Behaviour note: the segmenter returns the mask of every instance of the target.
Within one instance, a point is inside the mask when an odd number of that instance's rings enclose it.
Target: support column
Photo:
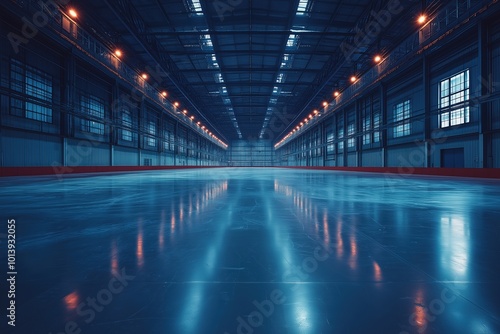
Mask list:
[[[179,147],[178,126],[178,122],[176,119],[175,123],[174,132],[174,147],[173,154],[174,166],[177,166],[177,158]]]
[[[431,122],[430,83],[430,69],[429,62],[425,53],[424,52],[422,60],[422,68],[423,72],[422,76],[423,86],[424,112],[425,116],[424,121],[424,134],[423,138],[424,144],[425,158],[424,167],[431,168],[432,160],[432,149],[430,146],[432,141],[431,138]]]
[[[138,166],[142,166],[142,145],[143,139],[142,124],[143,118],[145,114],[145,99],[143,95],[142,95],[138,110],[138,161]]]
[[[74,136],[74,119],[73,115],[75,111],[76,91],[75,84],[76,86],[76,66],[75,61],[74,50],[72,47],[67,56],[65,63],[65,68],[64,83],[65,91],[63,95],[63,101],[60,116],[60,132],[62,143],[61,162],[63,166],[68,166],[67,155],[67,138]]]
[[[381,82],[380,87],[380,123],[379,127],[380,139],[382,150],[382,166],[387,167],[387,130],[383,130],[387,124],[387,117],[386,94],[386,87]]]
[[[491,73],[489,66],[488,57],[489,52],[488,47],[488,42],[487,29],[485,26],[484,22],[481,21],[478,26],[478,57],[480,73],[480,91],[480,96],[477,97],[480,102],[482,97],[488,95],[491,90],[491,77],[487,74]],[[487,147],[492,147],[492,143],[487,143],[487,141],[492,140],[491,135],[486,135],[491,129],[491,122],[488,122],[489,117],[488,112],[490,102],[483,103],[479,102],[478,107],[478,131],[479,135],[478,142],[478,156],[477,167],[482,168],[489,167]]]
[[[112,92],[111,114],[110,121],[111,119],[110,132],[110,165],[113,166],[115,165],[114,160],[114,147],[118,140],[118,132],[115,126],[120,123],[122,110],[121,111],[120,91],[119,87],[118,80],[115,80]]]
[[[349,151],[347,136],[348,138],[348,115],[345,109],[341,111],[343,115],[343,130],[344,136],[343,140],[344,144],[343,155],[343,166],[341,167],[348,167],[348,149]]]
[[[363,119],[360,117],[361,111],[359,105],[360,104],[360,100],[356,100],[358,101],[355,101],[355,131],[356,135],[355,140],[356,140],[355,144],[356,152],[356,167],[361,167],[362,165],[362,144],[363,136],[359,137],[359,133],[362,133],[362,125],[360,120]]]

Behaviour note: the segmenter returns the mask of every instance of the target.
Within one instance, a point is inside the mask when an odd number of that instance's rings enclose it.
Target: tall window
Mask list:
[[[350,113],[348,121],[347,134],[349,138],[348,141],[348,147],[351,148],[356,146],[356,139],[354,136],[356,133],[355,116],[354,112]]]
[[[373,138],[373,142],[376,143],[380,142],[380,133],[381,132],[377,131],[380,127],[381,123],[380,111],[375,111],[373,117],[373,126],[375,131],[374,134]]]
[[[344,149],[344,140],[343,142],[344,136],[344,117],[342,116],[341,115],[338,119],[338,121],[337,136],[340,141],[338,144],[338,150],[340,151]]]
[[[469,70],[467,70],[441,81],[439,89],[440,99],[439,103],[440,113],[440,127],[444,128],[470,122],[469,106],[465,106],[465,102],[469,100]]]
[[[84,94],[80,94],[80,105],[81,111],[87,118],[81,120],[81,131],[87,132],[100,135],[104,135],[104,125],[103,121],[105,113],[104,101],[96,96]]]
[[[171,131],[170,130],[169,135],[170,151],[175,151],[175,136],[173,131]]]
[[[122,132],[122,140],[127,141],[133,141],[133,138],[132,131],[128,130],[132,128],[132,118],[129,110],[123,110],[122,113],[122,127],[123,125]]]
[[[170,151],[170,132],[168,130],[164,130],[164,150],[166,151]]]
[[[335,132],[333,126],[329,126],[331,127],[328,127],[326,137],[327,135],[326,141],[327,139],[327,154],[330,155],[335,153],[335,143],[334,145],[335,137]]]
[[[156,125],[154,121],[152,120],[150,120],[147,125],[147,132],[148,136],[147,139],[147,145],[153,147],[157,146],[156,145]]]
[[[179,154],[184,155],[185,155],[186,151],[186,139],[183,137],[179,137],[178,140]]]
[[[348,126],[348,136],[350,137],[348,140],[348,147],[350,148],[355,147],[356,139],[356,138],[352,136],[355,134],[355,125],[354,123],[350,123]]]
[[[370,134],[371,126],[371,120],[370,109],[366,108],[364,112],[363,119],[362,118],[363,132],[363,145],[366,145],[371,143],[371,132]]]
[[[410,121],[411,113],[411,106],[410,99],[394,106],[394,117],[395,125],[393,131],[394,138],[402,137],[405,136],[410,135],[411,131],[411,125]]]
[[[24,117],[35,120],[48,123],[52,123],[52,107],[51,109],[53,88],[52,79],[50,75],[30,66],[13,59],[11,61],[11,81],[10,83],[11,89],[26,96],[23,100],[16,98],[11,98],[11,114]]]

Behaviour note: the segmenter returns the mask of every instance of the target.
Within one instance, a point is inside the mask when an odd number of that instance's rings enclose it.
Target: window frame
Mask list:
[[[439,81],[438,88],[438,106],[439,110],[438,115],[438,127],[442,129],[450,128],[456,126],[470,123],[470,107],[468,103],[470,99],[470,69],[466,69]],[[453,80],[462,76],[463,76],[463,80],[453,84]],[[463,89],[459,89],[453,92],[453,87],[458,87],[463,86]]]
[[[394,120],[393,133],[393,138],[398,138],[405,137],[411,135],[411,121],[412,106],[411,99],[407,99],[403,101],[394,105],[393,108],[393,116]]]
[[[94,135],[104,136],[106,132],[104,120],[106,115],[106,105],[104,99],[89,93],[82,91],[79,95],[79,101],[80,113],[86,116],[86,118],[80,118],[80,130],[83,132],[90,133]]]
[[[23,96],[10,98],[10,104],[9,111],[11,115],[17,116],[44,123],[53,124],[54,118],[52,106],[54,97],[54,81],[52,75],[37,68],[13,58],[11,58],[9,71],[10,79],[10,89]]]

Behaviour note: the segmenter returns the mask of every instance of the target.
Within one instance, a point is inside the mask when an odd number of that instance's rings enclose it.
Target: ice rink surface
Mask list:
[[[202,170],[151,172],[58,178],[52,177],[9,178],[0,179],[2,227],[2,268],[6,268],[6,221],[16,219],[16,307],[16,328],[6,327],[5,301],[2,305],[2,333],[176,334],[323,333],[500,333],[500,181],[278,169],[207,169]],[[2,278],[2,302],[8,286]]]

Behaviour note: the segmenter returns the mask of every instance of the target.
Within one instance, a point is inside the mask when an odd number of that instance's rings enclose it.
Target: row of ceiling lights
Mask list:
[[[200,122],[196,122],[196,125],[207,134],[226,148],[229,146],[222,141],[210,131],[207,128],[207,127]],[[74,19],[78,19],[78,12],[73,8],[68,9],[68,15]],[[195,122],[195,116],[189,116],[187,108],[182,111],[182,112],[191,122]],[[124,56],[123,52],[119,49],[114,50],[114,54],[119,60]],[[145,81],[149,79],[149,74],[144,72],[140,74],[140,78],[141,78]],[[168,96],[168,91],[161,91],[160,96],[165,100]],[[180,107],[180,102],[175,102],[172,104],[175,110]]]
[[[279,142],[275,146],[275,148],[279,147],[279,146],[298,131],[303,127],[307,125],[312,118],[321,116],[318,110],[314,110],[311,114],[302,121],[291,131]],[[427,22],[427,17],[424,13],[418,17],[417,22],[421,25]],[[377,55],[373,57],[373,61],[377,64],[381,63],[383,61],[383,57],[381,55]],[[353,74],[350,78],[350,82],[353,84],[359,80],[359,77]],[[341,95],[341,91],[337,90],[332,94],[335,99]],[[330,104],[326,101],[323,102],[323,107],[326,109]]]

